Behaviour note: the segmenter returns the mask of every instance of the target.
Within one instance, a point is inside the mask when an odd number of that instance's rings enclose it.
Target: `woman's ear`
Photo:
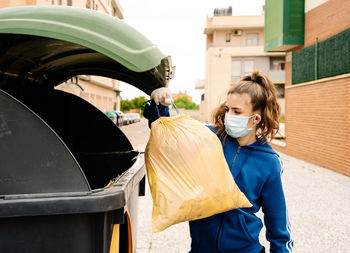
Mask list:
[[[258,125],[261,121],[262,118],[260,114],[256,113],[254,116],[254,121],[253,121],[255,125]]]

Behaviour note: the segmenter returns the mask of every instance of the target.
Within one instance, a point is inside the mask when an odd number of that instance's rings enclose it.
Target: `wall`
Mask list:
[[[319,6],[320,5],[321,5],[328,1],[329,0],[305,0],[305,12],[311,11],[310,10],[315,8]]]
[[[0,3],[0,8],[6,8],[11,6],[12,7],[28,5],[34,5],[36,4],[36,0],[1,0]],[[50,3],[49,0],[42,0],[45,1],[49,4]]]
[[[225,26],[228,27],[232,27],[232,24],[235,24],[236,27],[260,27],[264,25],[264,15],[253,15],[251,16],[216,16],[209,18],[209,16],[206,20],[206,27],[208,28],[221,27]]]
[[[350,74],[347,74],[333,78],[328,78],[303,84],[290,86],[286,88],[286,130],[287,144],[284,151],[289,154],[346,175],[350,176],[350,158],[349,154],[350,142]]]
[[[216,33],[216,42],[215,46],[219,46],[226,47],[224,46],[233,47],[242,47],[246,46],[247,33],[258,33],[259,35],[258,41],[259,45],[263,45],[264,39],[264,32],[263,28],[259,29],[243,29],[245,30],[230,28],[232,29],[222,30],[217,30]],[[234,30],[241,30],[242,34],[238,36],[233,35]],[[231,34],[230,38],[231,40],[230,42],[226,42],[226,34]]]
[[[93,81],[84,80],[80,78],[79,81],[79,86],[83,87],[83,91],[77,87],[77,86],[65,83],[57,86],[56,89],[62,90],[73,94],[79,96],[92,104],[96,107],[103,112],[110,111],[114,110],[114,104],[116,104],[118,110],[120,109],[118,101],[116,96],[116,92],[109,87],[101,83],[91,82]],[[111,81],[111,79],[108,80]],[[98,77],[101,78],[103,77]]]
[[[316,36],[320,42],[321,41],[338,33],[350,27],[350,1],[338,0],[328,0],[323,4],[305,13],[305,47],[315,44]]]

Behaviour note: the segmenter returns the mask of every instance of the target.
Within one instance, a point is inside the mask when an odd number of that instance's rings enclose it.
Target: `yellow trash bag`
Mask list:
[[[150,137],[145,152],[145,158],[148,180],[153,200],[152,221],[152,233],[159,232],[174,224],[186,221],[200,219],[233,209],[252,206],[246,197],[239,189],[235,182],[225,159],[221,143],[217,136],[202,123],[185,115],[179,115],[172,117],[162,117],[152,123]]]

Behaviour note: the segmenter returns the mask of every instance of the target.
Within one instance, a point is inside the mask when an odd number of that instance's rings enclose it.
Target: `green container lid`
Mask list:
[[[0,46],[5,54],[1,56],[4,60],[0,62],[0,67],[9,75],[19,78],[26,76],[38,83],[42,83],[48,80],[55,85],[75,75],[101,75],[125,81],[149,93],[155,88],[167,86],[173,75],[174,69],[171,65],[171,59],[160,51],[158,47],[139,32],[124,22],[114,17],[95,10],[64,6],[24,6],[22,7],[5,8],[0,10]],[[8,60],[16,59],[16,69],[11,65],[12,69],[6,69]]]
[[[116,117],[115,113],[111,112],[105,112],[105,115],[111,118],[112,118]]]

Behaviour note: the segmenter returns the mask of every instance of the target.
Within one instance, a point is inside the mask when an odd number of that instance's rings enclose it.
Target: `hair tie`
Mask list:
[[[251,81],[256,83],[260,85],[260,86],[264,86],[262,82],[261,78],[257,77],[259,78],[253,79],[255,78],[251,78]]]

